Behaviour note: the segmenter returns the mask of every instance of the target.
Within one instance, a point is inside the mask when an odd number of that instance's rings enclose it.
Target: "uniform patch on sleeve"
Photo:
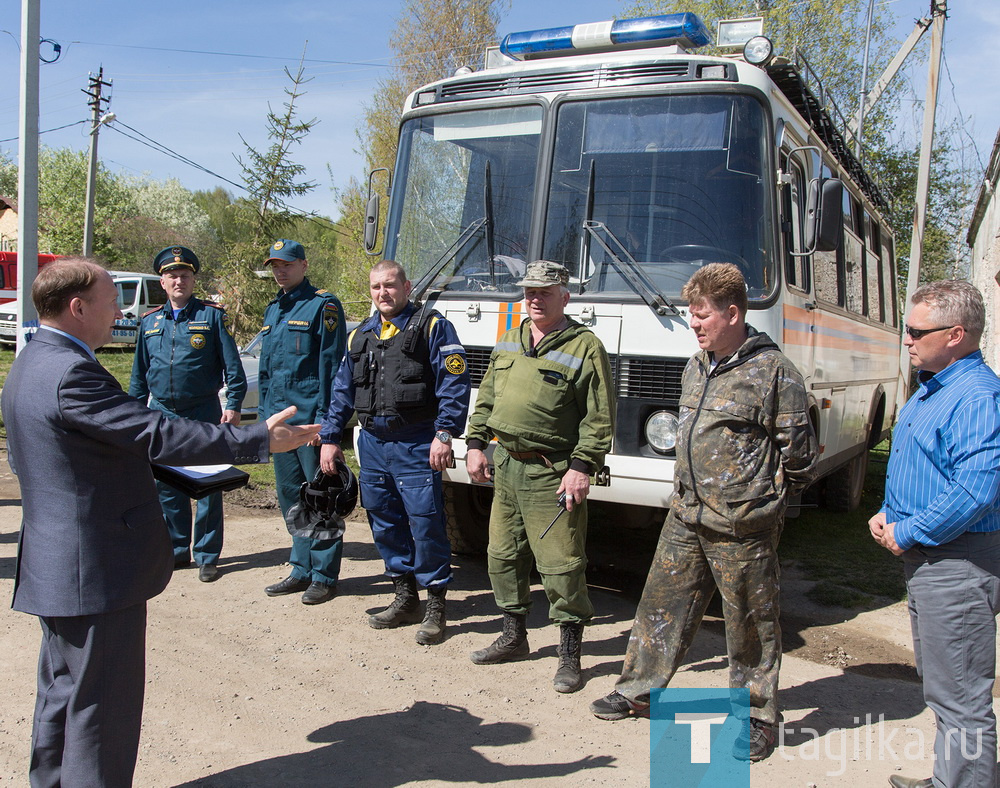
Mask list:
[[[329,301],[324,305],[324,314],[323,318],[325,327],[328,332],[332,332],[336,330],[339,324],[339,311],[335,302]]]
[[[450,374],[459,375],[466,371],[466,362],[464,357],[461,354],[455,353],[446,357],[445,362],[445,367]]]

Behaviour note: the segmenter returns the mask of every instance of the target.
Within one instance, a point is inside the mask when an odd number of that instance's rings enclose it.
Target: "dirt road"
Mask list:
[[[529,620],[532,658],[515,664],[482,667],[471,664],[467,654],[489,642],[498,631],[498,620],[483,562],[458,557],[449,602],[450,625],[445,643],[427,648],[413,642],[415,627],[386,631],[369,629],[365,618],[388,601],[390,589],[364,520],[349,523],[339,597],[328,603],[308,608],[295,596],[270,599],[262,587],[285,577],[289,538],[277,514],[228,506],[221,579],[211,584],[198,583],[196,569],[178,571],[167,590],[149,604],[147,694],[136,787],[361,786],[376,788],[405,785],[634,786],[649,784],[649,721],[601,722],[587,712],[589,701],[609,691],[620,669],[636,596],[595,587],[593,594],[598,617],[586,633],[584,660],[588,685],[575,695],[558,695],[551,688],[558,631],[546,623],[545,595],[535,586],[535,607]],[[843,618],[801,603],[802,583],[791,576],[784,585],[786,619],[781,701],[790,733],[781,752],[753,767],[751,786],[882,786],[892,769],[922,777],[930,773],[932,724],[913,679],[904,611],[897,604],[844,622]],[[0,785],[26,785],[39,629],[35,618],[6,610],[0,619]],[[707,622],[674,686],[725,686],[725,646],[720,622]],[[10,600],[20,512],[17,489],[4,462],[0,466],[0,600]],[[887,751],[877,747],[886,727],[900,728]],[[883,731],[865,724],[865,714],[884,715]],[[905,744],[920,759],[903,761]]]

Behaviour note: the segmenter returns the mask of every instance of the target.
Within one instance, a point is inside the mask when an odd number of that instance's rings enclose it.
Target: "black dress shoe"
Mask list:
[[[182,556],[174,558],[174,569],[186,568],[191,565],[191,560],[190,556]]]
[[[308,589],[310,585],[310,580],[303,578],[298,578],[291,575],[278,583],[269,586],[265,588],[265,593],[269,596],[279,596],[294,593]]]
[[[210,564],[204,564],[199,567],[199,580],[206,583],[215,581],[219,575],[219,571],[216,565]]]
[[[892,788],[933,788],[933,780],[929,778],[911,778],[898,775],[891,775],[889,778],[889,783]]]
[[[303,594],[301,600],[303,604],[310,605],[320,604],[333,598],[336,594],[336,586],[326,584],[318,582],[312,582]]]

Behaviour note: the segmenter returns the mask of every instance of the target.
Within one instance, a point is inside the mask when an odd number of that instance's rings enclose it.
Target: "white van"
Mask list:
[[[109,270],[118,291],[118,303],[123,313],[123,319],[116,321],[112,341],[116,343],[135,344],[139,320],[144,313],[167,302],[167,295],[160,284],[158,275]],[[16,345],[17,331],[21,323],[15,300],[0,306],[0,345]],[[26,327],[30,334],[35,330],[36,325]]]

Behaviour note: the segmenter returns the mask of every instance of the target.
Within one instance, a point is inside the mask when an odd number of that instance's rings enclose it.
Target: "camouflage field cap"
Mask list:
[[[569,272],[566,267],[558,263],[542,260],[538,260],[527,265],[524,278],[515,285],[519,287],[546,287],[559,285],[566,286],[569,280]]]

